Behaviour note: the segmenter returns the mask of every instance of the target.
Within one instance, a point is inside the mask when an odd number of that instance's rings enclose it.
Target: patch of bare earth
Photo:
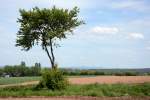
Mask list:
[[[129,84],[136,83],[141,83],[150,82],[150,76],[97,76],[95,77],[79,77],[69,78],[69,82],[72,84],[90,84],[95,83],[104,84],[108,84],[123,83]],[[0,85],[0,87],[17,86],[15,85],[19,86],[17,85],[22,86],[27,85],[38,84],[38,81],[30,81],[32,82],[28,82],[17,84],[12,84],[4,85]]]
[[[124,97],[96,97],[82,96],[69,96],[71,97],[67,96],[69,97],[63,96],[65,97],[61,96],[59,97],[30,97],[16,98],[12,97],[4,98],[0,98],[0,100],[150,100],[150,97],[132,97],[128,96]]]
[[[130,83],[128,84],[133,83],[141,83],[150,82],[150,76],[98,76],[94,77],[86,77],[80,78],[82,77],[76,78],[69,78],[69,81],[73,84],[88,84],[95,83],[104,84],[104,83],[108,84],[123,83]]]

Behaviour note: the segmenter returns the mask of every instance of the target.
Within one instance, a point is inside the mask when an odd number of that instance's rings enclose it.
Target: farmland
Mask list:
[[[0,89],[0,100],[19,100],[20,98],[23,100],[27,100],[25,99],[32,100],[83,100],[132,100],[149,100],[150,92],[150,76],[67,76],[68,79],[71,84],[64,90],[58,91],[54,91],[47,89],[35,89],[36,85],[41,78],[42,77],[16,77],[4,78],[0,78],[0,84],[1,82]]]
[[[70,83],[75,84],[92,84],[96,83],[103,84],[109,84],[124,83],[128,84],[135,83],[141,83],[150,82],[150,76],[70,76],[66,77],[68,78]],[[33,84],[38,83],[38,81],[42,78],[40,77],[11,77],[9,78],[0,78],[0,86],[7,85],[5,86],[9,85],[8,86],[12,84],[14,85],[18,85],[22,83],[29,84],[27,83],[32,84],[33,81]]]

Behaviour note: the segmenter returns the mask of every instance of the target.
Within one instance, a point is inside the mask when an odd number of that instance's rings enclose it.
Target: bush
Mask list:
[[[150,75],[150,72],[148,72],[147,75]]]
[[[57,69],[49,69],[51,70],[44,71],[44,73],[42,75],[43,80],[39,83],[37,87],[42,88],[45,86],[46,87],[51,90],[58,90],[65,89],[68,85],[69,83],[65,77],[64,77],[62,72],[61,72]]]
[[[41,80],[38,85],[36,85],[34,89],[37,90],[38,90],[45,87],[45,82],[42,80]]]
[[[124,73],[120,72],[117,72],[113,74],[116,76],[124,76]]]
[[[105,72],[101,72],[97,71],[93,74],[96,75],[106,75]]]
[[[133,72],[125,72],[125,76],[137,76],[138,74],[139,73]]]

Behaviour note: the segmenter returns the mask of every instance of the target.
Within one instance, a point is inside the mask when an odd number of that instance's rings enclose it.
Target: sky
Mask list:
[[[88,66],[92,68],[150,68],[150,0],[2,0],[0,4],[0,14],[1,12],[0,19],[0,66],[11,65],[15,65],[20,64],[21,61],[25,61],[27,65],[32,66],[36,62],[40,62],[44,66],[50,66],[49,60],[45,52],[40,46],[32,47],[34,48],[27,52],[25,51],[21,51],[21,48],[15,46],[16,38],[16,34],[19,29],[19,23],[16,22],[20,16],[19,9],[24,9],[28,10],[36,6],[40,8],[50,8],[54,5],[59,8],[64,8],[71,9],[76,6],[80,8],[79,19],[84,20],[86,24],[79,27],[75,29],[73,35],[68,36],[68,38],[59,42],[61,47],[55,49],[56,63],[61,67],[73,67],[71,68],[80,67],[84,67]]]

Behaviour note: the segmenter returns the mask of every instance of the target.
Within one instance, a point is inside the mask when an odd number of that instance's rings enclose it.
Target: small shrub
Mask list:
[[[34,89],[37,90],[45,87],[45,84],[43,80],[41,80],[38,85],[36,85]]]
[[[150,76],[150,72],[149,72],[146,74]]]
[[[137,76],[138,74],[139,73],[133,72],[125,72],[125,76]]]
[[[96,75],[106,75],[105,72],[101,72],[97,71],[93,74]]]
[[[117,72],[113,74],[116,76],[124,76],[124,74],[120,72]]]
[[[63,75],[64,74],[57,69],[50,69],[49,71],[45,71],[42,76],[43,80],[42,82],[41,80],[41,84],[40,82],[39,87],[44,87],[45,85],[48,89],[53,90],[59,90],[64,89],[68,86],[69,82],[67,80]]]

